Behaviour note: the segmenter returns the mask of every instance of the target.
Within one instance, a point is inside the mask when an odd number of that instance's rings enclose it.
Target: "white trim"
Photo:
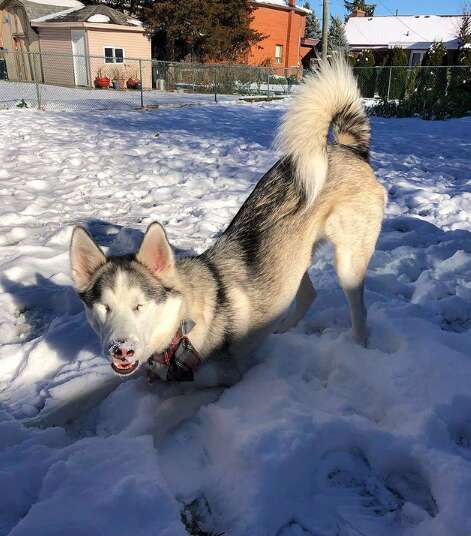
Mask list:
[[[410,51],[409,62],[409,66],[420,66],[422,63],[426,51],[418,49],[411,49]],[[412,59],[414,54],[419,54],[420,56],[420,61],[414,65],[412,63]]]
[[[35,4],[39,4],[51,6],[56,6],[61,8],[64,10],[70,8],[75,8],[77,7],[82,8],[86,6],[77,0],[28,0]]]
[[[283,45],[279,44],[275,44],[275,64],[277,65],[281,65],[283,62],[283,49],[284,49]],[[281,53],[280,56],[277,56],[277,52],[279,51]]]
[[[120,65],[125,63],[125,57],[126,59],[125,50],[123,46],[107,45],[103,46],[103,55],[105,62],[104,60],[105,65],[107,64],[111,64]],[[116,58],[115,51],[117,49],[121,49],[123,52],[123,56],[122,54],[123,61],[121,62],[115,62]],[[107,62],[106,59],[107,58],[106,53],[106,48],[114,50],[113,51],[113,61],[111,62]]]

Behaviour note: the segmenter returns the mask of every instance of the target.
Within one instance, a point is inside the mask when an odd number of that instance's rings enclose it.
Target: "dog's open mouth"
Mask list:
[[[122,360],[118,361],[119,360],[114,360],[111,362],[111,366],[114,372],[120,375],[124,376],[129,375],[136,371],[139,365],[139,361],[137,360],[132,363],[127,362]]]

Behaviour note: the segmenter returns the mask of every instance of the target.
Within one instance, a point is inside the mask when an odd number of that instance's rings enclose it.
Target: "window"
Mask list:
[[[275,45],[275,63],[280,64],[282,63],[283,46],[281,45]]]
[[[105,63],[123,63],[124,61],[124,49],[122,48],[109,47],[105,47],[104,51],[105,59]]]
[[[424,56],[424,52],[420,51],[411,51],[410,60],[410,66],[414,67],[418,65],[420,66],[422,62]]]

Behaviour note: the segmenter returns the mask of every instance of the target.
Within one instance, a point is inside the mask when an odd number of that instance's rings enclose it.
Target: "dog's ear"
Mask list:
[[[82,226],[76,226],[73,231],[70,247],[70,258],[73,280],[76,288],[79,292],[85,290],[89,284],[93,275],[99,267],[106,262],[106,257],[90,235]]]
[[[137,261],[144,265],[153,273],[157,275],[170,272],[175,268],[175,258],[171,247],[169,243],[165,232],[161,224],[154,222],[147,229],[140,247],[136,255]]]

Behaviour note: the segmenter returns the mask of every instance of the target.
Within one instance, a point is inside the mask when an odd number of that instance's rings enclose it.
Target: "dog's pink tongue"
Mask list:
[[[125,361],[121,361],[113,360],[113,362],[116,368],[123,370],[126,370],[133,366],[133,364]]]

